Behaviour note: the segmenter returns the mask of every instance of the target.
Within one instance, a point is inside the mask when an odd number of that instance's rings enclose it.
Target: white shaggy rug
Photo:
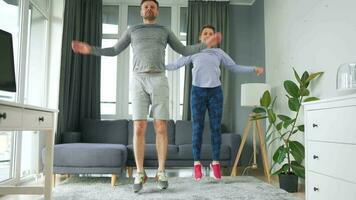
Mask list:
[[[236,177],[223,177],[221,181],[217,182],[211,178],[205,176],[200,182],[196,182],[191,178],[173,177],[169,179],[169,188],[165,190],[159,190],[151,177],[145,185],[143,189],[137,194],[132,192],[132,185],[133,179],[121,179],[116,187],[112,187],[110,183],[110,178],[100,177],[102,178],[78,177],[72,177],[55,187],[53,194],[54,200],[140,200],[157,200],[161,199],[178,200],[214,200],[218,199],[231,200],[300,200],[297,197],[278,188],[261,181],[253,177],[245,176],[240,176]]]

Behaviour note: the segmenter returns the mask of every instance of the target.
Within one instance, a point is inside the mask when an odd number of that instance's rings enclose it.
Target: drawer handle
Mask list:
[[[41,121],[44,122],[44,117],[39,117],[38,121],[39,119],[40,123]]]
[[[318,127],[318,125],[313,123],[312,126],[313,128]]]
[[[0,119],[6,119],[7,118],[7,114],[6,113],[2,113],[2,115],[0,112]]]
[[[315,191],[319,191],[319,188],[315,187],[312,189]]]
[[[313,155],[313,159],[318,159],[320,158],[316,155]]]

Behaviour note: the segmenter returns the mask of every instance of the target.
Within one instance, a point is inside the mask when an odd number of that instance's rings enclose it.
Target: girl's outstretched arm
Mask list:
[[[232,71],[236,73],[246,73],[257,72],[257,67],[253,66],[249,66],[239,65],[234,62],[231,57],[222,50],[219,51],[219,52],[221,55],[221,63],[227,68]]]
[[[170,71],[176,70],[179,69],[179,68],[189,64],[192,62],[191,56],[187,56],[185,57],[181,57],[179,58],[175,61],[166,65],[166,69]]]

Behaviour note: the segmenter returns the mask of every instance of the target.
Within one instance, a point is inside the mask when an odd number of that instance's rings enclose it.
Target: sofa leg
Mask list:
[[[129,179],[130,178],[132,178],[133,172],[133,167],[127,167],[127,171]]]
[[[116,174],[112,174],[111,181],[111,185],[114,186],[116,185],[117,179],[117,175]]]

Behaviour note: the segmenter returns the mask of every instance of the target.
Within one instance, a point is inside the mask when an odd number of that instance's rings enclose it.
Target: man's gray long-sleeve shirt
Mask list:
[[[165,72],[165,49],[168,43],[172,49],[176,51],[176,52],[185,56],[190,55],[197,53],[201,50],[206,48],[206,44],[200,44],[188,46],[184,46],[174,34],[172,31],[165,27],[157,24],[139,24],[131,27],[124,33],[115,46],[108,48],[92,47],[92,54],[100,56],[115,56],[119,54],[129,46],[130,42],[133,49],[133,60],[134,66],[133,70],[135,73],[156,72]]]

